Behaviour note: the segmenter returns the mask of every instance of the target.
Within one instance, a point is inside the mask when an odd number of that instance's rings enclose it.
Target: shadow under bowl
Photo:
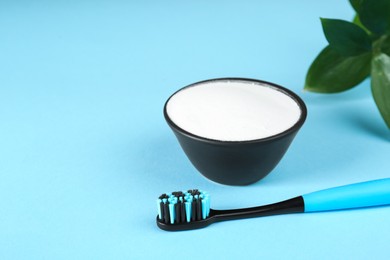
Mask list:
[[[186,155],[198,171],[207,178],[218,183],[229,185],[247,185],[258,181],[270,173],[276,166],[282,158],[299,130],[305,121],[307,114],[307,110],[303,101],[296,94],[289,90],[273,83],[254,79],[240,78],[217,78],[194,83],[183,88],[172,94],[165,104],[164,109],[164,116],[168,124],[173,131]],[[170,99],[177,93],[186,88],[203,83],[223,80],[234,80],[254,82],[268,85],[287,95],[297,103],[301,111],[300,117],[296,123],[286,130],[282,132],[272,136],[260,139],[247,141],[223,141],[210,139],[195,135],[181,128],[172,121],[167,112],[167,105]]]

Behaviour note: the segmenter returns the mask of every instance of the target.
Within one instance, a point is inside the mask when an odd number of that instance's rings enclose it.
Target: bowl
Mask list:
[[[307,115],[307,110],[303,101],[293,92],[276,84],[260,80],[244,78],[217,78],[194,83],[180,89],[169,97],[164,106],[164,117],[175,135],[186,155],[197,170],[208,179],[218,183],[229,185],[247,185],[258,181],[266,176],[272,171],[282,158],[299,130],[304,123]],[[240,86],[240,84],[247,84],[246,88],[252,91],[260,91],[260,87],[264,87],[261,91],[267,92],[277,91],[271,95],[275,95],[275,106],[284,106],[291,101],[291,104],[296,104],[298,112],[294,112],[294,116],[283,118],[284,115],[295,109],[295,105],[291,105],[293,109],[289,108],[284,112],[277,107],[271,109],[278,110],[276,116],[271,117],[271,113],[267,113],[260,109],[258,114],[264,114],[265,120],[271,121],[280,116],[279,123],[276,119],[275,125],[282,125],[287,121],[292,121],[279,130],[266,134],[259,132],[276,127],[263,127],[252,120],[244,121],[247,116],[246,110],[256,121],[257,112],[253,113],[246,100],[238,102],[235,109],[234,102],[226,108],[221,107],[219,97],[228,92],[232,92],[230,96],[226,96],[224,102],[229,102],[233,98],[241,99],[241,92],[233,92],[233,86]],[[197,118],[197,107],[209,98],[208,106],[218,107],[215,111],[206,106],[207,111],[199,119],[206,118],[208,114],[214,114],[206,124]],[[214,100],[198,91],[210,91],[213,86],[225,87],[225,92],[214,93]],[[261,103],[270,103],[266,109],[272,105],[273,98],[264,98],[259,95],[263,101],[257,103],[255,95],[246,94],[255,107]],[[243,132],[237,135],[244,135],[244,129],[249,129],[246,137],[241,138],[234,136],[236,128]],[[188,95],[187,100],[181,101],[184,105],[180,108],[180,101],[174,101],[180,97],[177,93]],[[229,118],[230,114],[234,114],[238,110],[245,111],[235,119]],[[209,131],[208,125],[212,125],[220,119],[222,126],[215,127]],[[239,126],[249,122],[255,130],[250,130],[248,126]],[[182,122],[174,117],[175,113],[182,117]],[[184,114],[186,109],[193,114]],[[185,124],[193,126],[188,128]],[[223,125],[228,125],[226,130]],[[198,127],[203,124],[203,128]]]

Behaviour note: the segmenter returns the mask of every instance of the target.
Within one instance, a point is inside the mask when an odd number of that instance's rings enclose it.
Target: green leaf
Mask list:
[[[316,58],[310,67],[306,77],[305,89],[309,91],[323,93],[332,93],[341,92],[351,88],[363,81],[370,73],[370,67],[371,53],[367,53],[357,56],[343,56],[329,46],[326,46]]]
[[[388,36],[384,38],[380,47],[381,52],[387,54],[389,57],[390,55],[390,36]]]
[[[358,55],[371,50],[371,40],[367,33],[363,29],[356,25],[350,22],[345,21],[336,19],[326,19],[322,18],[321,20],[324,33],[327,40],[332,48],[337,51],[341,54],[347,56],[353,56]]]
[[[363,0],[350,0],[350,3],[352,7],[353,7],[356,12],[359,12],[360,6]]]
[[[361,22],[358,14],[356,14],[353,20],[353,23],[360,27],[361,28],[368,34],[370,34],[370,32]]]
[[[381,35],[385,33],[386,31],[390,31],[390,0],[363,0],[360,6],[359,15],[360,19],[364,26],[374,33]]]
[[[387,55],[382,53],[374,57],[372,61],[371,80],[371,88],[374,99],[379,110],[384,120],[390,129],[390,57]]]

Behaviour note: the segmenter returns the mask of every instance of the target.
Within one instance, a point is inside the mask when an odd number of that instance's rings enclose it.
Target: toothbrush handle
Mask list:
[[[302,196],[304,200],[304,212],[311,212],[335,210],[347,209],[365,207],[386,205],[390,204],[390,177],[385,179],[383,179],[365,182],[347,185],[323,190],[310,193]]]

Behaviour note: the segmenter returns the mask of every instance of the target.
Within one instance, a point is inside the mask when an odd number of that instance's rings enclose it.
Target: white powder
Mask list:
[[[167,114],[172,121],[181,128],[195,135],[211,139],[225,141],[246,141],[264,138],[272,136],[282,132],[290,128],[298,121],[301,114],[301,110],[296,101],[284,93],[271,86],[255,82],[236,80],[222,80],[210,82],[202,83],[186,88],[172,96],[167,105]]]

